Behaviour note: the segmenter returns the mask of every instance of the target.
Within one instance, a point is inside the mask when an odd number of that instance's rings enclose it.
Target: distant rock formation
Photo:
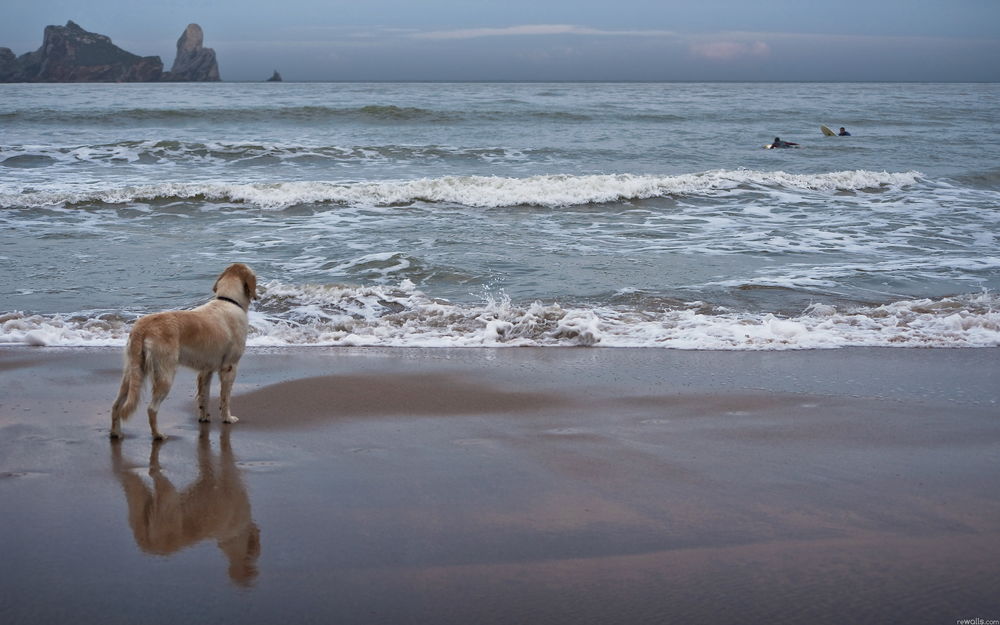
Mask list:
[[[0,47],[0,82],[14,82],[14,78],[20,74],[20,67],[18,63],[17,58],[13,52],[8,48]]]
[[[280,74],[277,70],[274,70],[274,72],[272,76],[265,81],[267,82],[282,82],[282,78]]]
[[[38,50],[16,57],[9,48],[0,48],[0,82],[146,82],[159,80],[162,74],[163,64],[158,56],[139,57],[114,45],[109,37],[87,31],[71,20],[64,26],[47,26],[44,30],[43,45]]]
[[[201,26],[193,23],[188,25],[177,42],[177,53],[172,69],[163,75],[162,80],[167,81],[221,81],[214,49],[202,47],[204,36]]]
[[[145,82],[168,81],[221,81],[214,49],[203,47],[203,31],[198,24],[189,24],[177,42],[177,54],[171,72],[163,72],[163,63],[158,56],[141,57],[116,47],[107,36],[87,31],[71,20],[64,26],[47,26],[44,30],[43,44],[37,51],[17,56],[8,48],[0,47],[0,82]]]

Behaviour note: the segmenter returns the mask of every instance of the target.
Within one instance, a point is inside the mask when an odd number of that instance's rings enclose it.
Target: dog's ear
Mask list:
[[[212,290],[213,294],[217,292],[217,288],[220,281],[222,277],[222,275],[220,275],[217,279],[213,285]]]
[[[249,271],[244,280],[244,290],[248,300],[253,300],[258,298],[257,291],[257,282],[255,274]]]

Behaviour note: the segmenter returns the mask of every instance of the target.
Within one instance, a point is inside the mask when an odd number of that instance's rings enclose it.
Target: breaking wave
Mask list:
[[[11,146],[0,149],[0,166],[15,168],[92,165],[100,166],[143,165],[253,165],[270,166],[276,163],[295,165],[311,164],[330,165],[361,163],[368,164],[443,161],[495,163],[501,161],[520,161],[549,158],[555,152],[550,149],[520,149],[492,147],[469,148],[440,145],[397,145],[315,146],[262,143],[190,142],[167,140],[148,140],[144,141],[127,141],[81,146]]]
[[[464,121],[508,121],[522,119],[575,122],[588,120],[592,117],[578,112],[543,109],[454,110],[382,104],[340,107],[319,105],[200,108],[192,107],[168,108],[137,107],[118,109],[89,109],[68,111],[48,109],[22,110],[0,113],[0,123],[79,124],[121,126],[148,124],[235,123],[253,123],[257,122],[303,124],[330,123],[334,122],[380,124],[440,124]]]
[[[860,170],[813,174],[796,174],[747,170],[719,170],[700,173],[665,176],[621,174],[617,175],[544,175],[521,178],[489,176],[450,176],[399,181],[363,182],[336,182],[312,181],[247,184],[229,183],[165,183],[105,189],[72,191],[24,191],[20,193],[0,193],[0,208],[29,208],[126,204],[134,202],[165,202],[188,200],[237,204],[255,208],[278,210],[302,204],[332,204],[368,206],[403,206],[419,202],[452,204],[471,207],[492,208],[516,206],[554,207],[637,200],[661,197],[716,196],[750,190],[834,193],[839,192],[877,192],[919,184],[923,175],[915,171],[895,173]]]
[[[658,308],[564,306],[537,301],[518,305],[506,297],[487,296],[478,304],[458,304],[430,297],[406,279],[397,286],[295,285],[271,282],[262,287],[262,298],[250,315],[250,347],[305,346],[482,347],[559,346],[633,347],[718,350],[782,350],[866,346],[889,347],[1000,347],[1000,296],[988,293],[931,299],[904,300],[877,306],[837,307],[816,302],[795,316],[725,311],[700,302],[676,303]],[[133,318],[106,312],[70,315],[30,315],[19,313],[0,314],[0,343],[66,346],[123,345]]]

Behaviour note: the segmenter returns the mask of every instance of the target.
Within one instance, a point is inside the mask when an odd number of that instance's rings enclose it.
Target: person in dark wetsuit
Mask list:
[[[770,147],[773,149],[778,148],[787,148],[799,145],[791,142],[782,141],[779,137],[775,137]]]
[[[851,134],[844,128],[846,127],[840,127],[838,136],[851,136]]]

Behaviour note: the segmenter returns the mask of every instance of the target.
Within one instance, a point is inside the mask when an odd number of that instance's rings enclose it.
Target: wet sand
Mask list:
[[[252,351],[244,358],[233,399],[236,426],[195,423],[194,373],[182,372],[161,411],[160,427],[171,439],[153,445],[142,411],[125,424],[125,441],[108,441],[109,411],[121,375],[119,350],[4,348],[0,350],[0,618],[1,623],[573,623],[949,623],[968,618],[1000,619],[1000,350],[855,349],[776,353],[603,349],[331,349]]]

